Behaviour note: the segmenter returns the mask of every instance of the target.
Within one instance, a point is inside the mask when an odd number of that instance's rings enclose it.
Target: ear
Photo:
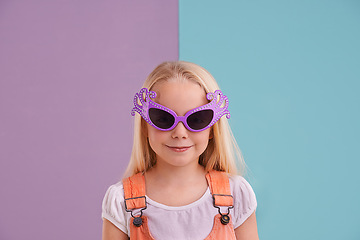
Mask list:
[[[214,135],[213,128],[212,126],[209,134],[209,139],[213,139]]]

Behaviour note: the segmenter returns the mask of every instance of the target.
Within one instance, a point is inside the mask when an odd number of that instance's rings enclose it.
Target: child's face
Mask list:
[[[194,132],[187,130],[181,121],[175,128],[169,131],[161,131],[147,124],[147,131],[150,145],[152,149],[156,154],[157,158],[157,165],[168,165],[182,167],[190,164],[197,165],[199,156],[204,152],[208,144],[211,127],[200,132]],[[190,110],[208,103],[205,91],[201,88],[199,84],[189,81],[180,82],[178,81],[165,81],[155,85],[152,90],[158,93],[154,101],[160,104],[175,111],[178,116],[183,116]]]

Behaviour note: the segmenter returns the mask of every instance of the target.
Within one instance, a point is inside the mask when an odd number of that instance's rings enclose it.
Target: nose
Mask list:
[[[188,131],[184,125],[183,122],[178,122],[177,126],[173,129],[172,128],[172,132],[171,134],[172,138],[184,139],[188,138]]]

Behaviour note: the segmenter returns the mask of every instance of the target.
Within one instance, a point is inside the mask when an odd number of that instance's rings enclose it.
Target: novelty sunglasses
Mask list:
[[[207,93],[206,98],[210,101],[209,103],[191,110],[186,113],[185,116],[178,116],[174,111],[151,100],[151,98],[155,98],[157,94],[153,91],[150,91],[146,88],[142,88],[139,93],[136,93],[134,97],[134,107],[131,113],[133,117],[137,111],[145,121],[155,128],[162,131],[169,131],[175,128],[180,121],[181,121],[188,130],[195,132],[200,132],[212,126],[224,115],[229,119],[231,113],[227,110],[229,103],[227,96],[223,95],[221,91],[217,90],[213,93],[211,92]]]

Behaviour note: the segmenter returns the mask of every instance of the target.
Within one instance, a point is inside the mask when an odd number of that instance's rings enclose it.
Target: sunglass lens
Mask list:
[[[193,129],[195,130],[199,130],[204,128],[209,125],[211,121],[213,118],[213,111],[209,109],[205,110],[198,111],[188,116],[187,121],[188,126]]]
[[[155,108],[150,108],[149,111],[149,115],[151,122],[159,128],[164,129],[168,129],[174,124],[175,120],[174,116],[167,112],[163,110]]]

